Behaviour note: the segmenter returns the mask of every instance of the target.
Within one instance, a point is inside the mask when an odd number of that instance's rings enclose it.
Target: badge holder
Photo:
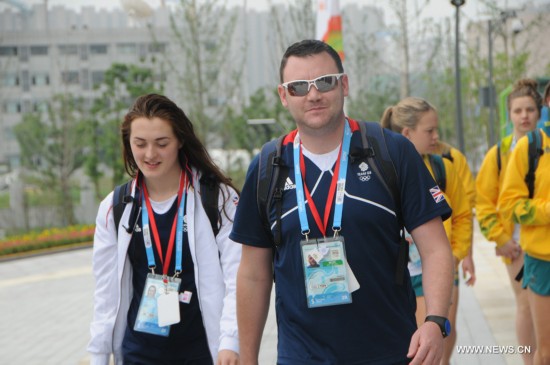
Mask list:
[[[345,253],[345,245],[343,236],[337,236],[329,238],[309,239],[306,234],[306,239],[300,242],[305,281],[306,293],[308,307],[311,308],[335,305],[348,304],[352,302],[351,291],[348,282],[350,274]]]
[[[149,273],[146,280],[143,294],[140,303],[134,329],[136,331],[167,337],[170,332],[170,325],[180,322],[178,293],[181,282],[181,279],[174,277],[166,277],[153,273]]]

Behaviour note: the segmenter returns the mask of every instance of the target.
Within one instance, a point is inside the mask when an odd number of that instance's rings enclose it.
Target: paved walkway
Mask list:
[[[0,311],[1,315],[0,338],[0,364],[33,365],[89,365],[89,358],[85,350],[89,337],[89,325],[92,309],[93,279],[91,273],[91,248],[8,261],[0,263]],[[511,365],[522,364],[520,355],[503,355],[494,353],[503,351],[505,345],[517,351],[517,344],[513,327],[515,306],[506,271],[500,260],[494,256],[494,249],[476,231],[474,256],[477,270],[478,281],[473,289],[461,284],[459,312],[457,323],[458,335],[457,346],[482,346],[484,354],[454,354],[452,365]],[[271,365],[276,363],[276,327],[274,314],[271,310],[264,333],[260,359],[260,365]]]

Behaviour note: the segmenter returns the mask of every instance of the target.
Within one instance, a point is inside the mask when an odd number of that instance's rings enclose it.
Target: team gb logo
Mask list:
[[[359,166],[360,172],[357,173],[359,180],[363,182],[368,181],[370,180],[372,172],[373,171],[369,170],[369,166],[366,162],[362,162]]]

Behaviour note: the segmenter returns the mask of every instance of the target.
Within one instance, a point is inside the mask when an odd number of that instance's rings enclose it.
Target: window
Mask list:
[[[152,43],[150,44],[149,45],[149,52],[152,53],[165,53],[166,49],[166,43]]]
[[[93,44],[91,45],[90,46],[90,54],[97,55],[103,54],[107,54],[108,52],[108,45],[106,44]]]
[[[50,84],[49,75],[46,71],[42,73],[34,73],[32,76],[32,85],[37,86],[46,86]]]
[[[18,52],[17,47],[15,46],[0,46],[0,56],[17,56]]]
[[[105,73],[102,71],[92,71],[91,73],[92,87],[97,87],[103,83],[105,77]]]
[[[61,78],[63,83],[66,84],[78,84],[80,83],[79,78],[79,72],[77,71],[65,71],[61,73]]]
[[[6,101],[4,104],[4,111],[8,114],[17,114],[21,113],[21,103],[18,101]]]
[[[33,103],[33,111],[36,112],[46,113],[48,110],[48,102],[44,100],[35,100]]]
[[[30,49],[30,54],[34,56],[43,55],[48,55],[48,46],[31,46]]]
[[[62,55],[77,55],[78,53],[78,46],[75,44],[72,44],[68,45],[59,45],[58,47],[59,49],[59,53]]]
[[[137,54],[137,45],[134,43],[122,43],[117,45],[117,49],[120,54]]]
[[[8,87],[12,86],[19,86],[20,82],[19,77],[17,73],[6,73],[1,77],[2,86]]]

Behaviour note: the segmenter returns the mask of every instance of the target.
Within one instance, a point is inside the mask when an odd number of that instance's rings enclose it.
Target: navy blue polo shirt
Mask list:
[[[199,305],[194,275],[194,266],[190,251],[186,225],[184,222],[183,233],[182,267],[180,292],[188,291],[192,293],[190,304],[179,302],[181,322],[171,326],[169,337],[164,337],[142,332],[134,331],[134,327],[147,276],[149,272],[142,231],[134,232],[128,250],[128,255],[133,268],[133,295],[127,317],[127,326],[122,346],[125,363],[158,365],[158,364],[196,360],[198,364],[212,364],[212,359],[209,349],[205,330]],[[177,213],[177,199],[175,199],[169,210],[163,214],[154,213],[163,252],[165,256],[174,217]],[[154,236],[151,234],[156,265],[155,273],[162,274],[162,265],[156,247]],[[168,276],[174,276],[175,247],[168,270]],[[141,228],[141,215],[137,222],[137,226]]]
[[[349,264],[360,285],[359,289],[352,293],[352,304],[313,308],[307,308],[303,269],[300,248],[301,233],[294,180],[293,145],[295,130],[283,140],[281,156],[289,171],[283,194],[282,245],[275,255],[274,267],[278,329],[278,364],[314,365],[329,364],[393,364],[407,362],[406,356],[412,335],[416,329],[415,311],[416,301],[406,269],[405,283],[401,287],[394,282],[399,243],[399,227],[392,197],[366,161],[350,161],[347,173],[341,231]],[[412,143],[399,134],[386,131],[386,143],[399,177],[404,222],[408,232],[438,216],[447,218],[451,211],[445,200],[437,204],[428,190],[436,185]],[[249,168],[230,236],[231,240],[252,246],[270,248],[271,239],[262,224],[256,200],[258,161],[256,156]],[[306,174],[305,180],[316,206],[323,213],[334,169],[323,172],[305,156]],[[356,122],[350,121],[352,131],[351,150],[362,147],[361,136]],[[307,204],[306,210],[311,231],[310,237],[322,237]],[[270,214],[271,227],[275,224],[275,207]],[[327,225],[332,226],[334,205]]]

